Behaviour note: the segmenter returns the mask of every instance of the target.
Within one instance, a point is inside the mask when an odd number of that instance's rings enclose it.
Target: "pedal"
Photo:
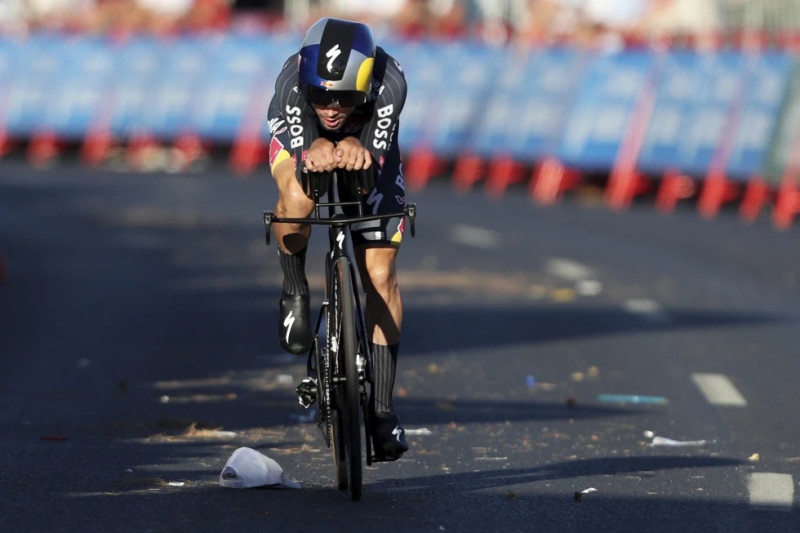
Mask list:
[[[298,395],[299,402],[304,408],[308,408],[316,402],[317,398],[317,384],[314,378],[307,377],[303,379],[301,383],[297,386],[296,391]]]

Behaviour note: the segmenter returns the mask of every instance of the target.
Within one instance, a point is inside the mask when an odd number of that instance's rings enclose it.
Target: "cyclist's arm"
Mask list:
[[[393,141],[396,142],[398,119],[405,103],[407,92],[407,84],[401,67],[397,61],[386,53],[382,48],[378,47],[376,54],[375,67],[375,77],[380,84],[375,102],[374,112],[363,132],[361,139],[363,145],[371,154],[375,167],[376,173],[380,173]]]
[[[298,177],[303,167],[299,164],[305,160],[306,154],[313,141],[319,137],[318,129],[311,115],[310,108],[298,89],[296,62],[298,56],[294,55],[286,61],[276,80],[274,93],[268,109],[268,123],[270,135],[269,154],[270,169],[274,174],[277,170],[277,166],[285,161],[291,161],[294,172]]]

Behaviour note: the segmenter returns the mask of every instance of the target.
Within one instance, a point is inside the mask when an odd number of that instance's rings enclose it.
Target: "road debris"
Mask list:
[[[620,394],[599,394],[597,398],[597,402],[604,403],[631,404],[638,405],[664,405],[669,403],[669,400],[664,397],[659,396]]]
[[[579,503],[582,499],[582,495],[589,494],[597,491],[597,489],[593,487],[591,487],[580,491],[576,491],[574,494],[574,500]]]
[[[280,374],[275,377],[275,382],[280,385],[292,385],[294,382],[294,377],[290,374]]]
[[[657,436],[655,436],[649,446],[654,447],[658,446],[677,447],[701,447],[706,445],[715,443],[714,440],[679,440]]]
[[[218,428],[211,429],[199,428],[194,423],[189,426],[184,434],[185,437],[206,438],[233,438],[237,436],[237,433],[233,431],[224,431]]]
[[[259,487],[267,487],[301,489],[300,483],[286,477],[282,468],[275,460],[254,449],[246,447],[240,447],[234,451],[226,463],[219,476],[219,483],[222,487],[241,489]]]
[[[583,296],[596,296],[602,293],[603,288],[601,283],[595,280],[585,279],[584,280],[580,280],[575,283],[575,290],[578,295]]]

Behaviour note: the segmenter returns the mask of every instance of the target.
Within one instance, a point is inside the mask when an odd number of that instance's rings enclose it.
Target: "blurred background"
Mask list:
[[[298,45],[307,26],[326,14],[371,23],[380,43],[403,63],[411,89],[399,132],[409,186],[420,190],[433,178],[449,178],[460,191],[479,185],[496,197],[511,188],[522,189],[538,203],[551,204],[576,187],[593,186],[611,208],[622,209],[644,194],[661,210],[670,211],[681,201],[696,201],[700,212],[710,217],[731,204],[749,221],[768,210],[779,228],[788,228],[798,210],[796,145],[800,144],[796,52],[800,44],[800,1],[790,0],[493,0],[394,0],[382,2],[346,0],[1,0],[0,5],[0,156],[23,155],[33,166],[51,166],[76,155],[83,164],[135,170],[187,171],[222,157],[242,176],[266,171],[264,118],[277,71]]]
[[[0,480],[8,487],[0,504],[0,528],[6,531],[85,531],[87,524],[113,524],[112,531],[219,530],[267,524],[300,531],[312,520],[346,531],[352,520],[381,531],[536,531],[651,530],[720,531],[796,531],[800,522],[800,427],[790,406],[800,404],[800,252],[797,223],[800,158],[800,1],[754,0],[261,0],[0,0]],[[404,243],[398,271],[405,309],[396,396],[414,451],[396,465],[365,470],[369,505],[342,514],[331,462],[312,416],[298,404],[294,386],[307,374],[306,361],[281,351],[275,334],[283,279],[275,246],[265,247],[262,213],[277,201],[267,162],[266,114],[276,76],[310,24],[327,14],[370,22],[380,43],[402,63],[410,87],[399,130],[409,200],[418,203],[417,235]],[[241,494],[218,489],[217,477],[234,447],[244,445],[268,451],[305,490]],[[323,288],[324,231],[311,240],[307,270],[316,303]],[[598,489],[575,502],[586,486]]]

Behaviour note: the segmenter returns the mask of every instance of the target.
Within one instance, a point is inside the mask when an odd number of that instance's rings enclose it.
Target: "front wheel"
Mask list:
[[[332,281],[332,312],[330,316],[333,336],[329,338],[328,344],[331,351],[335,397],[334,432],[332,440],[334,444],[334,457],[337,473],[337,483],[340,490],[349,490],[351,499],[357,500],[361,499],[362,479],[361,436],[361,409],[360,386],[357,362],[356,324],[354,288],[349,263],[346,258],[341,258],[333,264]]]

